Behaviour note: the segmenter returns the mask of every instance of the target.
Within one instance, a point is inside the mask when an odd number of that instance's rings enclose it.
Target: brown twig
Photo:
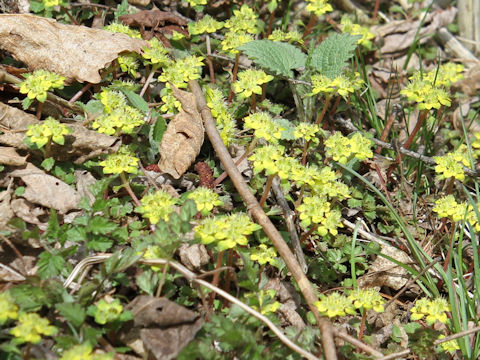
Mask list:
[[[242,176],[235,165],[216,128],[215,122],[209,109],[200,86],[197,81],[193,80],[189,82],[189,86],[197,101],[197,107],[203,119],[206,132],[213,147],[238,192],[241,196],[245,203],[247,208],[257,223],[261,225],[265,233],[270,239],[280,255],[283,259],[292,275],[296,281],[309,307],[317,321],[322,335],[322,342],[325,359],[330,360],[337,359],[335,344],[333,338],[332,326],[328,319],[321,316],[314,303],[319,300],[312,286],[290,249],[283,239],[281,235],[265,213],[249,189]]]

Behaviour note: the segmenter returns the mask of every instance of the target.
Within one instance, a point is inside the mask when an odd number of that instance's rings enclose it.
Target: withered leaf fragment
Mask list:
[[[68,82],[75,80],[82,82],[100,83],[101,79],[99,71],[112,61],[116,59],[121,52],[139,52],[147,44],[143,40],[131,38],[125,34],[113,33],[104,30],[88,28],[84,26],[68,25],[58,23],[54,20],[32,15],[20,14],[0,14],[0,49],[6,50],[17,59],[27,64],[30,69],[43,69],[51,71],[66,77]]]
[[[167,360],[174,359],[178,354],[195,336],[198,331],[202,327],[203,321],[202,317],[190,310],[167,299],[141,295],[136,297],[133,301],[126,306],[126,309],[131,311],[133,315],[133,324],[127,323],[122,330],[120,339],[138,354],[146,358],[154,358],[157,360]],[[148,357],[149,352],[152,356]]]
[[[176,179],[180,178],[194,161],[196,157],[199,153],[204,140],[204,129],[201,116],[197,109],[195,97],[193,94],[177,89],[172,85],[173,94],[181,103],[182,107],[182,111],[175,116],[169,123],[161,141],[159,152],[161,157],[158,166],[161,171],[167,173]]]

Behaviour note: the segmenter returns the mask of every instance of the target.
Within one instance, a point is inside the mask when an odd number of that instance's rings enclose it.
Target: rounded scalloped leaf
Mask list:
[[[242,51],[258,65],[265,69],[269,70],[276,74],[291,77],[293,76],[293,72],[290,70],[304,67],[306,62],[306,55],[298,48],[290,44],[281,42],[277,42],[269,40],[254,40],[237,48]]]

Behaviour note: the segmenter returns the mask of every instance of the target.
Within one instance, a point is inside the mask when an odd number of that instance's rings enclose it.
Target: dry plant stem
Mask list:
[[[267,177],[267,181],[265,187],[264,192],[259,202],[260,207],[264,207],[263,206],[268,196],[272,185],[273,179],[274,179],[276,175],[274,174],[275,175],[270,175]]]
[[[307,272],[308,268],[305,258],[298,235],[294,221],[295,215],[294,211],[291,210],[280,186],[280,181],[278,177],[275,177],[272,184],[272,189],[274,193],[278,203],[282,209],[282,210],[290,237],[291,242],[297,259],[305,274]]]
[[[237,305],[245,311],[258,319],[267,325],[274,334],[288,347],[301,355],[307,359],[312,360],[318,360],[320,359],[294,343],[270,320],[265,316],[242,302],[235,297],[224,291],[214,286],[207,281],[202,280],[194,273],[179,263],[162,259],[149,259],[151,260],[141,259],[139,263],[156,266],[163,265],[167,265],[185,277],[189,283],[202,286],[216,293],[223,298]],[[82,270],[88,265],[102,263],[113,255],[111,254],[101,254],[90,256],[80,261],[75,267],[70,275],[63,284],[66,289],[73,284],[73,281]]]
[[[206,61],[209,68],[210,79],[211,83],[215,84],[216,83],[215,74],[213,66],[213,64],[211,56],[211,49],[210,38],[209,34],[206,34],[206,40],[207,56]]]
[[[220,271],[217,270],[221,268],[223,256],[223,251],[220,251],[217,256],[217,260],[215,269],[216,271],[214,274],[212,281],[212,285],[214,286],[218,286],[220,275]],[[213,313],[213,304],[215,297],[215,291],[210,294],[209,300],[209,304],[208,309],[209,313]]]
[[[207,105],[201,88],[197,81],[189,81],[189,86],[196,99],[198,109],[203,119],[206,132],[216,153],[230,177],[232,181],[245,203],[247,208],[257,223],[261,225],[266,234],[272,242],[279,254],[284,260],[293,277],[297,283],[309,307],[316,319],[322,334],[322,342],[325,358],[329,360],[337,359],[336,350],[332,332],[332,326],[328,319],[320,316],[320,313],[314,304],[318,299],[311,284],[299,265],[290,249],[283,239],[281,235],[265,213],[249,189],[242,176],[235,165],[218,132],[215,126],[215,122]]]
[[[89,88],[93,86],[93,84],[92,83],[88,83],[82,87],[82,89],[77,92],[69,101],[70,104],[74,104]]]
[[[235,81],[236,83],[237,78],[239,63],[239,59],[240,53],[237,53],[235,57],[235,61],[232,73],[232,83],[230,87],[229,98],[228,96],[227,102],[230,103],[232,102],[234,94],[232,85]]]
[[[305,29],[304,33],[302,37],[302,39],[304,39],[312,32],[312,28],[313,28],[316,22],[317,18],[318,17],[314,14],[311,14],[310,17],[309,21]]]
[[[141,204],[140,202],[131,188],[127,179],[126,178],[125,173],[122,172],[120,175],[121,180],[127,192],[130,196],[137,207],[141,206]]]

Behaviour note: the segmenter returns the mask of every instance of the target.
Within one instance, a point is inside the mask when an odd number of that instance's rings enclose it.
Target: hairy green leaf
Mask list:
[[[327,38],[317,47],[312,51],[309,66],[318,71],[323,75],[332,79],[342,74],[343,70],[347,65],[347,61],[354,55],[354,50],[356,49],[359,36],[356,36],[348,34],[333,34]]]
[[[292,69],[296,69],[305,66],[306,56],[301,50],[290,44],[268,40],[255,40],[239,47],[238,49],[242,51],[257,64],[263,68],[271,71],[276,74],[291,77],[293,76]]]
[[[72,303],[60,303],[55,305],[61,316],[62,316],[76,327],[78,327],[83,324],[86,316],[86,313],[84,309],[80,304]]]

